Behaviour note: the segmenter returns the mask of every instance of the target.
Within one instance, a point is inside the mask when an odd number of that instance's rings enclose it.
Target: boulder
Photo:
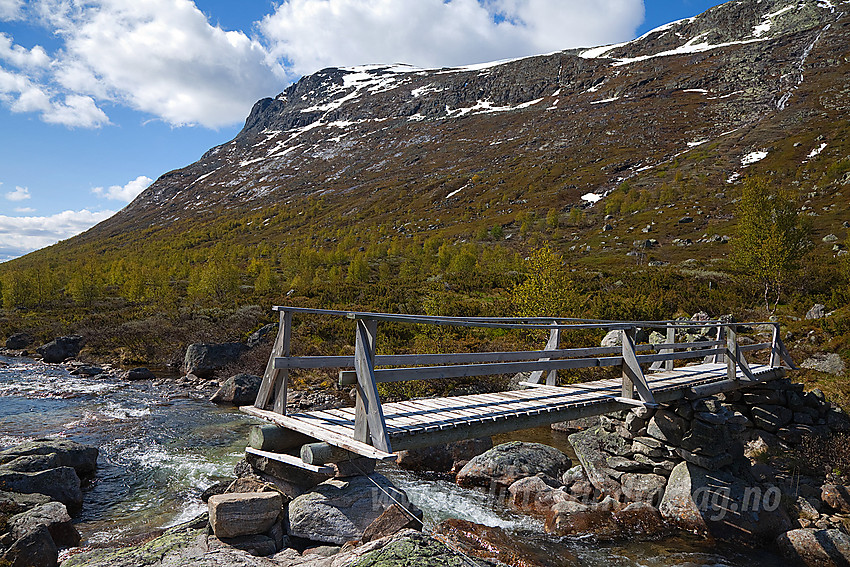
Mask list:
[[[237,360],[247,348],[243,343],[222,343],[218,344],[196,343],[188,346],[184,359],[183,370],[186,374],[190,373],[205,379],[212,377],[216,371]]]
[[[597,426],[582,432],[571,434],[568,438],[591,484],[602,493],[618,498],[621,492],[620,485],[614,478],[614,471],[608,466],[608,457],[613,456],[625,456],[629,454],[630,448],[619,434],[606,431],[601,426]]]
[[[783,406],[777,405],[756,405],[751,410],[752,419],[755,425],[771,433],[775,433],[782,427],[790,423],[793,418],[793,411]]]
[[[814,304],[810,309],[805,315],[805,319],[810,320],[814,320],[822,318],[826,315],[826,306],[822,304]]]
[[[748,543],[769,542],[791,528],[791,521],[780,504],[781,492],[777,487],[757,485],[743,481],[727,473],[713,472],[684,461],[674,468],[669,478],[659,509],[660,513],[670,524],[685,530],[722,539],[742,540]]]
[[[27,442],[2,451],[0,451],[0,467],[7,468],[12,468],[14,462],[22,457],[46,456],[50,459],[42,462],[51,464],[43,468],[72,467],[80,477],[95,472],[99,450],[95,447],[84,445],[71,440],[44,438]],[[28,470],[24,472],[37,472],[34,470]],[[40,462],[36,460],[27,462]]]
[[[667,410],[658,410],[649,421],[647,424],[647,435],[654,438],[669,444],[677,445],[681,442],[687,423],[684,419],[672,412]]]
[[[620,479],[623,494],[629,502],[643,502],[653,505],[657,505],[661,501],[667,481],[666,477],[656,474],[624,473]]]
[[[844,376],[846,369],[845,363],[838,353],[823,353],[816,354],[802,362],[800,366],[804,368],[816,370],[837,376]]]
[[[821,487],[821,500],[832,509],[842,513],[850,513],[850,487],[842,485],[826,484]]]
[[[562,452],[552,447],[543,444],[514,441],[496,446],[482,454],[475,457],[466,464],[457,475],[457,483],[464,487],[480,486],[487,488],[494,486],[502,488],[507,488],[519,479],[541,473],[557,479],[571,466],[570,459]]]
[[[658,509],[645,502],[632,502],[622,509],[614,512],[613,518],[620,528],[622,535],[627,537],[652,538],[661,536],[670,531]]]
[[[622,531],[614,516],[614,512],[620,509],[620,504],[610,497],[606,497],[603,501],[591,505],[568,501],[555,505],[547,515],[544,528],[547,533],[559,536],[574,536],[591,535],[600,540],[606,541],[616,539],[622,535]]]
[[[47,528],[43,526],[39,526],[15,540],[0,558],[0,563],[9,567],[55,567],[58,560],[58,550]]]
[[[566,500],[576,500],[560,488],[560,483],[556,480],[542,474],[521,479],[511,484],[508,490],[511,505],[520,510],[544,514],[556,503]]]
[[[272,324],[267,324],[252,333],[249,336],[246,342],[247,348],[254,348],[268,339],[273,337],[278,327],[277,323],[270,323]]]
[[[21,513],[46,503],[50,502],[50,498],[46,495],[35,493],[28,494],[13,492],[0,491],[0,510],[6,514],[13,515]]]
[[[83,496],[80,486],[80,480],[72,467],[60,467],[33,473],[12,471],[0,469],[0,485],[9,491],[29,494],[34,493],[43,494],[66,505],[69,511],[76,513],[81,509]]]
[[[5,346],[7,349],[16,350],[24,349],[30,346],[35,341],[28,333],[22,332],[11,335],[6,339]]]
[[[48,530],[56,546],[60,548],[76,547],[79,543],[81,536],[71,522],[71,518],[65,506],[59,502],[50,502],[11,517],[8,521],[8,530],[16,540],[37,529],[42,526]]]
[[[283,502],[280,494],[276,492],[253,492],[249,493],[232,493],[210,496],[208,501],[210,522],[213,532],[218,538],[229,538],[262,534],[270,529],[281,513]]]
[[[612,330],[607,333],[603,338],[600,343],[600,347],[607,347],[622,346],[622,335],[620,330]]]
[[[68,336],[59,337],[50,342],[38,347],[35,351],[42,356],[44,362],[51,363],[58,363],[70,358],[76,357],[79,353],[83,345],[84,341],[83,337],[78,335]]]
[[[292,536],[339,545],[351,540],[360,540],[368,527],[388,508],[399,502],[419,518],[422,512],[409,503],[404,492],[398,489],[385,477],[377,473],[366,476],[351,477],[344,479],[330,479],[292,500],[288,508],[288,533]]]
[[[125,379],[129,381],[152,380],[156,378],[153,372],[149,369],[145,367],[138,367],[128,370],[125,374]]]
[[[397,463],[400,468],[418,472],[426,471],[437,472],[451,472],[461,462],[465,463],[477,456],[487,451],[493,447],[492,439],[488,437],[464,440],[442,445],[408,450],[398,451]]]
[[[365,543],[371,541],[395,534],[404,529],[421,529],[423,525],[421,519],[397,504],[394,504],[388,508],[369,525],[364,531],[361,541]]]
[[[683,438],[681,444],[681,448],[691,453],[695,453],[710,457],[716,456],[727,452],[731,439],[728,428],[721,426],[712,425],[698,419],[691,422],[691,426]]]
[[[530,566],[540,565],[540,551],[533,542],[506,532],[500,528],[483,525],[460,519],[449,519],[437,525],[434,530],[435,533],[468,556],[475,557],[490,561],[495,561],[497,565]],[[564,547],[562,554],[563,560],[553,563],[553,565],[574,565],[577,558]],[[470,567],[479,564],[470,559],[464,562],[439,564],[460,567]],[[398,565],[415,565],[423,567],[420,563],[408,562],[388,563],[366,564],[369,565],[381,566]]]
[[[845,567],[850,564],[850,536],[837,529],[825,529],[803,528],[788,531],[777,538],[776,542],[781,551],[788,557],[800,561],[808,567]]]
[[[217,391],[210,399],[214,403],[230,403],[234,405],[246,405],[253,404],[257,397],[262,381],[262,377],[245,373],[232,376],[223,382],[221,386]]]

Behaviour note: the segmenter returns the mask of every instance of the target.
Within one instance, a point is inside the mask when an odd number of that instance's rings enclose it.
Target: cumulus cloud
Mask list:
[[[602,45],[631,38],[645,15],[642,0],[465,0],[418,0],[414,3],[395,0],[286,0],[261,21],[260,29],[270,44],[270,52],[278,60],[286,61],[292,73],[306,74],[328,66],[344,66],[368,63],[408,63],[425,67],[456,66],[556,51],[572,47]]]
[[[17,20],[22,18],[22,14],[23,0],[0,0],[0,21],[10,21]]]
[[[17,186],[14,191],[10,191],[5,194],[5,199],[12,201],[19,201],[26,200],[31,198],[28,188]]]
[[[154,181],[149,177],[142,175],[122,186],[116,185],[111,186],[107,189],[100,187],[93,188],[92,192],[100,196],[108,199],[121,201],[129,203]]]
[[[13,210],[18,213],[31,213],[36,211],[37,210],[31,207],[17,207]]]
[[[94,212],[84,209],[79,211],[66,211],[50,216],[12,216],[0,215],[0,259],[7,260],[50,245],[60,240],[68,238],[82,232],[113,215],[114,211]]]

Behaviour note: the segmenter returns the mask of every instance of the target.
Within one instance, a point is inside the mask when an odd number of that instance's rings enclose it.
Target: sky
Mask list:
[[[713,0],[227,0],[0,0],[0,262],[78,234],[120,210],[160,175],[196,161],[207,150],[231,139],[241,128],[254,102],[276,95],[300,77],[326,67],[382,63],[406,63],[425,68],[465,65],[626,41],[660,25],[697,14],[721,2]]]

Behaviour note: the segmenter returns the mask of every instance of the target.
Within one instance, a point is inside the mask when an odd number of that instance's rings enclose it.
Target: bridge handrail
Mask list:
[[[795,368],[780,337],[778,322],[681,321],[611,321],[571,318],[451,317],[378,313],[275,306],[280,313],[280,327],[255,404],[256,408],[265,409],[273,398],[275,412],[286,415],[286,408],[289,370],[301,368],[355,368],[340,372],[340,384],[356,385],[355,440],[367,443],[382,451],[391,452],[377,387],[378,383],[412,380],[464,377],[531,372],[527,385],[537,385],[546,373],[546,386],[556,386],[557,369],[620,366],[622,370],[622,400],[639,405],[655,405],[655,399],[640,365],[651,364],[651,370],[672,370],[674,359],[700,358],[727,365],[727,380],[738,380],[738,370],[748,379],[756,381],[743,353],[770,348],[770,366],[779,366],[783,361]],[[379,322],[532,330],[548,330],[550,334],[544,350],[470,353],[376,355],[375,346]],[[295,313],[345,317],[356,322],[355,354],[347,356],[291,356],[292,317]],[[618,346],[560,349],[561,332],[565,330],[591,330],[595,329],[619,330],[622,344]],[[772,341],[740,346],[737,328],[769,324],[773,331]],[[676,329],[716,329],[715,340],[675,343]],[[665,343],[657,344],[636,344],[636,333],[640,329],[666,329]]]

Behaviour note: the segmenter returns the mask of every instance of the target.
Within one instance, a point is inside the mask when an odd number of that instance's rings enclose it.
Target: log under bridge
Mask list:
[[[781,339],[778,323],[733,323],[718,321],[606,321],[559,318],[494,318],[440,317],[310,309],[281,306],[279,331],[254,405],[240,408],[243,412],[267,420],[278,427],[262,428],[253,436],[246,451],[317,473],[335,474],[334,464],[362,457],[374,460],[394,459],[395,451],[432,446],[465,439],[493,435],[622,410],[637,406],[653,407],[683,397],[694,398],[732,390],[781,377],[794,365]],[[381,323],[546,331],[550,336],[543,350],[433,354],[375,354]],[[381,403],[378,383],[524,373],[529,373],[520,390]],[[356,387],[355,407],[293,413],[286,412],[290,369],[338,368],[340,383]],[[345,356],[291,356],[293,316],[345,317],[355,322],[354,354]],[[564,331],[600,331],[619,331],[621,345],[560,349]],[[564,385],[557,384],[557,370],[617,366],[621,377]],[[756,326],[771,330],[771,341],[743,345],[737,331],[743,326]],[[639,330],[659,332],[667,338],[660,344],[638,343]],[[676,342],[677,331],[694,331],[711,339],[694,342]],[[747,362],[748,353],[762,350],[764,363]]]

